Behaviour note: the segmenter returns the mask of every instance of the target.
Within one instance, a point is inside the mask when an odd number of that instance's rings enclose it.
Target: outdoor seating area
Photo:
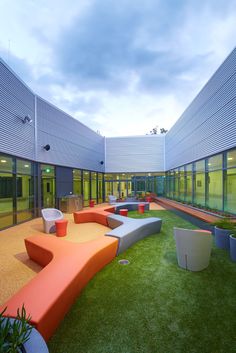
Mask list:
[[[81,223],[94,222],[110,227],[116,228],[116,232],[106,233],[101,238],[81,244],[76,244],[47,235],[34,235],[25,239],[25,245],[29,258],[44,268],[37,275],[6,302],[3,304],[2,309],[7,307],[4,316],[17,317],[17,310],[24,304],[26,309],[30,314],[32,323],[42,335],[46,341],[50,338],[81,291],[93,276],[118,255],[139,240],[148,235],[160,232],[161,226],[161,220],[154,218],[150,218],[143,220],[134,220],[127,217],[114,215],[120,219],[108,219],[115,210],[115,207],[108,207],[103,208],[95,208],[74,213],[74,220],[77,224]],[[52,218],[58,219],[61,215],[58,210],[44,209],[42,213],[43,224],[45,232],[51,229],[57,221]],[[40,296],[40,301],[33,300],[42,288],[48,288]],[[50,221],[50,225],[45,228],[45,218]],[[58,237],[58,228],[55,233]],[[68,224],[67,219],[64,224]]]
[[[68,233],[63,239],[52,234],[44,234],[43,222],[41,228],[41,233],[26,237],[25,242],[28,256],[43,269],[0,307],[7,305],[7,315],[14,316],[23,301],[27,310],[32,315],[32,322],[47,341],[50,352],[75,352],[79,345],[84,353],[93,350],[95,341],[86,339],[88,330],[94,330],[95,336],[99,335],[101,346],[105,349],[110,341],[107,337],[106,321],[111,326],[109,331],[114,342],[121,340],[122,328],[115,329],[114,323],[120,312],[128,322],[126,328],[129,332],[129,338],[137,345],[137,336],[143,332],[148,336],[145,327],[145,320],[153,320],[153,326],[148,326],[148,330],[158,336],[158,342],[155,338],[154,343],[161,346],[160,352],[170,351],[170,345],[173,341],[169,331],[164,334],[158,322],[162,323],[163,328],[170,324],[166,322],[164,312],[173,312],[174,306],[176,312],[174,322],[181,319],[182,314],[187,315],[189,308],[187,296],[181,289],[187,278],[192,292],[197,291],[199,300],[206,301],[210,293],[202,281],[204,277],[213,288],[217,302],[219,287],[219,265],[225,271],[230,268],[230,276],[236,275],[235,265],[213,245],[211,232],[195,230],[194,226],[154,203],[142,214],[130,209],[128,218],[115,213],[116,206],[98,206],[74,213],[73,218],[63,215],[68,222]],[[104,229],[103,234],[95,238],[83,237],[82,233],[89,225]],[[133,312],[135,323],[135,335],[130,330],[129,311]],[[201,319],[195,316],[194,321],[197,329],[201,331],[201,322],[206,314],[203,310]],[[130,261],[130,265],[122,268],[117,261],[123,257]],[[76,238],[82,238],[82,243],[75,243],[69,234],[73,229]],[[219,334],[218,325],[212,330],[209,326],[209,340],[212,340],[216,329]],[[179,350],[184,352],[185,338],[178,341]],[[183,244],[174,239],[183,237],[187,238],[183,241],[186,246],[183,251]],[[181,322],[181,332],[186,332],[188,326]],[[142,342],[143,350],[149,344],[146,338]],[[67,347],[60,343],[62,337],[67,343]],[[215,303],[205,302],[209,309]],[[231,303],[224,303],[225,311]],[[79,333],[72,340],[74,330]],[[233,295],[233,289],[228,287],[228,291]],[[195,271],[199,271],[199,277],[195,277]],[[105,322],[100,316],[102,310]],[[130,345],[125,338],[125,345]],[[98,320],[100,326],[95,326]],[[194,241],[200,241],[200,245]],[[169,337],[166,341],[165,335]]]

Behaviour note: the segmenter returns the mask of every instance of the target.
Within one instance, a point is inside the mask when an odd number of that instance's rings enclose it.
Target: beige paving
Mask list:
[[[40,217],[35,219],[0,232],[0,305],[1,305],[31,279],[41,270],[41,267],[29,259],[24,246],[24,239],[29,236],[36,234],[45,234],[43,231],[42,220]],[[74,242],[86,242],[102,236],[106,233],[109,228],[96,223],[74,224],[72,215],[66,214],[65,217],[68,221],[68,236],[57,239],[65,239]],[[51,236],[56,236],[52,234]]]

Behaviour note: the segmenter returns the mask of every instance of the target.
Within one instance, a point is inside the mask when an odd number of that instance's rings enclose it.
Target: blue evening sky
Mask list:
[[[103,135],[108,136],[140,135],[148,133],[155,126],[169,129],[180,116],[223,61],[235,47],[236,29],[236,0],[230,0],[121,0],[39,0],[0,0],[0,56],[36,93]]]

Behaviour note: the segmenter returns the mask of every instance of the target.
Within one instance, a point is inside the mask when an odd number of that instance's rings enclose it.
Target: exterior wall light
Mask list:
[[[29,123],[31,123],[33,121],[31,117],[29,116],[31,115],[27,115],[23,118],[21,118],[21,119],[24,124],[28,122]]]
[[[103,165],[104,163],[104,161],[100,161],[100,164]]]
[[[50,145],[48,144],[42,147],[47,151],[51,150],[50,149]]]

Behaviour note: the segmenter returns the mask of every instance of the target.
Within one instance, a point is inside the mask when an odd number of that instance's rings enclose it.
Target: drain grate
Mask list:
[[[128,261],[130,260],[122,259],[117,262],[121,265],[127,265],[131,262]]]

